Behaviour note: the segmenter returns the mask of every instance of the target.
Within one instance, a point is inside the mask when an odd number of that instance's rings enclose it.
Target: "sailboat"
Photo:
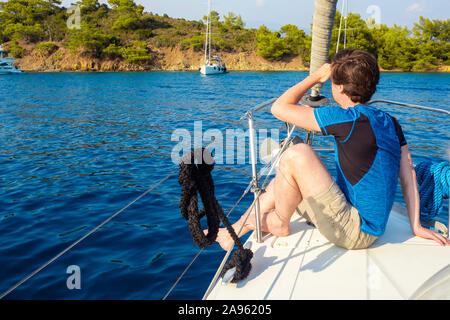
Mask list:
[[[20,70],[15,66],[14,65],[14,59],[11,57],[7,57],[8,53],[7,51],[3,49],[1,45],[0,46],[0,74],[9,74],[22,73],[24,72]]]
[[[215,55],[212,55],[211,48],[212,37],[211,18],[211,0],[209,0],[208,5],[208,9],[207,24],[205,44],[204,64],[200,68],[200,72],[204,75],[208,75],[223,74],[227,72],[226,64],[221,60],[219,56]]]

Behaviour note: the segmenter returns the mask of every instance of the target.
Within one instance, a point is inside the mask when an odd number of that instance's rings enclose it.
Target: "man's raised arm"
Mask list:
[[[281,96],[277,100],[273,105],[271,110],[274,116],[280,120],[297,126],[304,129],[315,131],[320,131],[320,128],[314,116],[314,109],[310,107],[296,105],[306,93],[309,90],[315,85],[321,82],[322,83],[326,82],[331,76],[331,64],[326,64],[317,71],[303,80],[303,81],[292,87]]]

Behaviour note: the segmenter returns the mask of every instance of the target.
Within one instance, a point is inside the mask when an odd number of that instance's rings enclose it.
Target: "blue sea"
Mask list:
[[[0,293],[5,291],[175,170],[171,155],[177,142],[171,139],[176,128],[193,133],[195,121],[202,121],[202,130],[247,129],[247,122],[240,120],[248,108],[279,95],[306,76],[304,72],[269,73],[249,72],[233,72],[222,76],[204,77],[197,73],[179,72],[157,72],[153,73],[35,73],[0,77]],[[199,250],[191,240],[187,225],[179,210],[180,188],[175,175],[8,295],[7,299],[162,299]],[[408,140],[415,164],[428,160],[438,161],[446,159],[449,151],[449,119],[446,115],[397,107],[379,105],[399,120]],[[382,77],[376,97],[450,110],[450,74],[408,74],[386,73]],[[224,255],[216,243],[203,252],[168,298],[173,299],[201,299]],[[246,163],[217,164],[213,173],[217,198],[226,213],[246,189],[251,177],[251,167]],[[257,115],[256,127],[278,129],[285,135],[284,124],[274,119],[267,110]],[[81,289],[68,290],[68,266],[79,266]],[[253,199],[250,193],[230,216],[233,221],[243,213]],[[332,139],[317,136],[314,146],[332,147]],[[333,174],[332,152],[321,151],[320,154]],[[437,220],[447,221],[447,205]],[[331,95],[330,83],[322,91],[327,96]],[[403,202],[399,186],[396,201]]]

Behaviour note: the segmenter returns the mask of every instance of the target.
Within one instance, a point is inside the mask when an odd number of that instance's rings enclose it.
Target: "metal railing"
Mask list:
[[[256,230],[257,242],[260,243],[262,242],[262,236],[260,218],[260,212],[259,195],[261,194],[261,190],[259,187],[259,182],[257,164],[257,156],[255,135],[254,120],[254,113],[255,113],[272,104],[278,99],[273,98],[247,111],[247,113],[240,119],[242,120],[248,117],[249,131],[250,157],[251,161],[252,171],[252,193],[254,194],[255,204],[254,206],[256,222]]]
[[[252,168],[252,184],[253,186],[251,190],[254,195],[255,201],[255,213],[257,236],[257,242],[260,243],[262,242],[262,237],[260,215],[260,209],[259,196],[261,192],[259,186],[257,164],[257,156],[255,136],[254,120],[253,116],[253,112],[248,112],[247,114],[249,125],[249,132],[250,156]]]
[[[383,103],[390,104],[407,107],[417,109],[435,112],[441,113],[445,114],[450,115],[450,111],[442,109],[430,107],[428,107],[412,104],[394,101],[379,99],[375,100],[373,100],[367,103],[369,105],[377,103]]]

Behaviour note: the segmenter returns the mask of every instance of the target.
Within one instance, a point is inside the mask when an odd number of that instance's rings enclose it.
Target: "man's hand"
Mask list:
[[[324,83],[330,79],[332,73],[331,64],[326,63],[320,68],[312,74],[312,78],[313,76],[319,82]]]
[[[429,229],[422,227],[418,227],[414,230],[414,234],[419,237],[426,239],[433,240],[440,244],[442,246],[450,246],[450,240],[445,238],[444,236]]]

